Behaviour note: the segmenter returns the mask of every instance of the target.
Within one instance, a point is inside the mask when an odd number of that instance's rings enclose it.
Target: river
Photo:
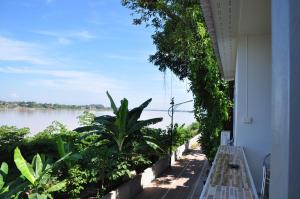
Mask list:
[[[73,129],[79,126],[78,120],[78,116],[84,112],[80,110],[59,110],[37,109],[31,109],[33,110],[25,109],[24,110],[18,109],[4,109],[0,111],[0,125],[9,125],[16,126],[19,128],[26,127],[30,128],[31,136],[43,130],[48,126],[54,121],[58,121],[66,125],[68,129]],[[147,110],[142,113],[141,119],[148,119],[156,117],[162,117],[163,121],[152,126],[152,127],[165,129],[169,125],[171,120],[166,111],[147,111]],[[174,112],[174,122],[180,124],[190,124],[195,121],[193,113],[187,112]],[[91,111],[98,116],[103,115],[110,115],[113,113],[110,111]]]

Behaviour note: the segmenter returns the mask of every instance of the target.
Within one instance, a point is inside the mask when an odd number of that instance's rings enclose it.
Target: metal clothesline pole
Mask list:
[[[192,100],[190,100],[175,104],[174,100],[174,96],[172,99],[171,97],[171,101],[170,105],[172,106],[168,109],[168,114],[171,118],[170,133],[170,146],[169,150],[170,158],[170,166],[171,168],[172,158],[172,154],[173,138],[174,122],[174,109],[175,109],[179,106],[183,104],[189,103],[194,101]]]
[[[171,167],[172,156],[172,152],[173,136],[173,125],[174,109],[174,98],[172,98],[171,101],[171,123],[170,138],[170,147],[169,151],[170,155],[170,165]]]

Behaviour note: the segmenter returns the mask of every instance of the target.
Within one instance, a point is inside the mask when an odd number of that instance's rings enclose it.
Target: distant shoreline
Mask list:
[[[6,110],[24,111],[38,111],[42,110],[49,111],[57,111],[61,110],[68,111],[110,111],[113,109],[109,108],[103,108],[99,109],[95,108],[37,108],[21,107],[13,107],[15,108],[9,107],[0,107],[0,111],[2,110]]]
[[[0,105],[0,111],[3,110],[7,110],[24,111],[37,111],[41,110],[50,111],[57,111],[61,110],[70,111],[112,111],[112,109],[107,107],[108,108],[40,108],[22,107],[1,107]],[[168,110],[161,110],[145,109],[145,111],[156,112],[168,112]],[[193,111],[179,110],[174,110],[174,112],[180,112],[189,113],[193,113]]]
[[[27,102],[22,101],[18,102],[14,102],[0,101],[0,110],[96,110],[107,111],[112,109],[110,107],[106,107],[100,104],[80,105],[73,105],[57,104],[47,103]]]
[[[101,104],[80,105],[71,105],[51,103],[42,103],[27,101],[14,101],[16,102],[2,101],[0,99],[0,110],[8,110],[25,111],[46,110],[66,110],[87,111],[111,111],[112,109]],[[168,110],[158,109],[145,109],[145,111],[162,112],[168,112]],[[182,112],[193,113],[193,111],[187,110],[174,110],[174,112]]]

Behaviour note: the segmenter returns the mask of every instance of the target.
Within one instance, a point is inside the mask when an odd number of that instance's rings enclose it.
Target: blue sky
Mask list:
[[[122,6],[119,0],[4,0],[0,2],[0,100],[17,101],[21,100],[56,103],[75,104],[83,104],[98,103],[109,105],[105,92],[107,89],[117,101],[124,97],[128,97],[131,107],[136,105],[151,97],[153,98],[152,107],[158,109],[168,107],[171,94],[171,87],[173,95],[178,102],[192,99],[192,94],[187,92],[187,82],[180,82],[175,76],[171,85],[171,74],[167,73],[164,79],[164,74],[158,71],[157,67],[148,62],[148,55],[156,51],[151,39],[151,29],[143,26],[133,26],[131,12]]]

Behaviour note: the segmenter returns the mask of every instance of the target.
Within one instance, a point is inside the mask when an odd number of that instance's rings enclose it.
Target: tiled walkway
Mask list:
[[[208,163],[205,157],[200,150],[194,150],[182,157],[182,159],[175,164],[158,178],[146,187],[144,189],[135,199],[199,199],[203,185],[203,180],[206,178],[208,166]]]

